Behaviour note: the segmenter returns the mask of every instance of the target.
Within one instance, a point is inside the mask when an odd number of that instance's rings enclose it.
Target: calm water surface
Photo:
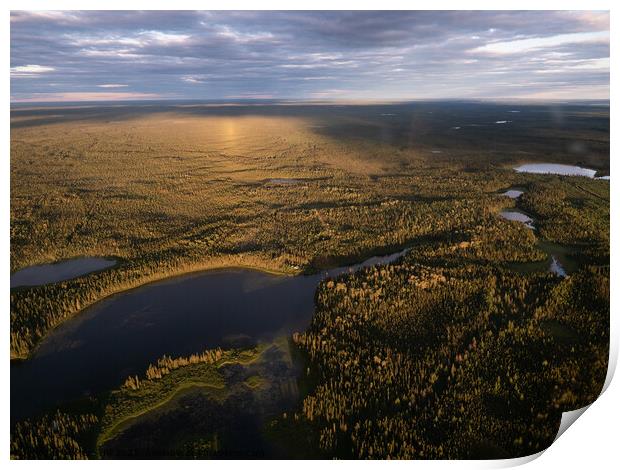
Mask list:
[[[236,269],[206,271],[146,285],[108,298],[87,309],[75,318],[57,328],[43,341],[31,359],[11,364],[11,420],[15,420],[61,402],[116,388],[131,374],[142,374],[148,365],[165,354],[172,356],[186,355],[213,347],[242,347],[257,341],[269,340],[303,330],[308,326],[314,311],[314,295],[318,282],[327,275],[331,277],[367,266],[391,262],[403,255],[407,250],[387,256],[374,257],[352,267],[337,268],[312,276],[279,276],[252,270]]]
[[[522,173],[545,174],[554,174],[568,176],[585,176],[590,178],[594,178],[596,174],[596,170],[584,168],[577,166],[561,164],[545,163],[532,163],[530,164],[525,164],[515,168],[516,171]]]
[[[524,192],[525,191],[514,189],[510,189],[500,194],[507,197],[508,197],[512,199],[518,199]]]
[[[526,214],[517,210],[505,210],[500,212],[500,215],[504,218],[511,221],[517,221],[523,223],[527,227],[533,230],[535,229],[534,225],[534,220]]]
[[[109,268],[115,265],[117,261],[112,259],[97,257],[82,257],[53,263],[31,266],[17,271],[10,276],[10,288],[25,286],[36,286],[45,284],[58,282],[71,279],[93,272]]]

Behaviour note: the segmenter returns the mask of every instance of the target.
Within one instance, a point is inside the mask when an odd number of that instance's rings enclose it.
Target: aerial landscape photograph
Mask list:
[[[487,460],[525,458],[552,446],[564,413],[590,406],[604,390],[610,358],[610,11],[479,10],[339,11],[13,10],[10,17],[10,153],[10,188],[10,323],[10,408],[10,460],[73,459],[344,459]]]

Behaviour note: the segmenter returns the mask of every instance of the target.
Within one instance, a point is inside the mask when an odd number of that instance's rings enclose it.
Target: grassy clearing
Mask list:
[[[226,385],[223,378],[219,372],[220,368],[226,365],[237,364],[246,365],[258,360],[264,347],[260,347],[254,350],[244,351],[223,351],[219,350],[208,351],[199,356],[172,359],[165,357],[159,360],[156,365],[152,365],[147,369],[145,378],[129,377],[122,388],[111,393],[106,406],[101,426],[101,431],[97,443],[98,448],[106,441],[112,438],[133,420],[163,406],[179,394],[189,389],[198,387],[209,389],[218,400],[226,397]]]

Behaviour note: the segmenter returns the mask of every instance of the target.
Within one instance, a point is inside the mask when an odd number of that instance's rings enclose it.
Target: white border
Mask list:
[[[365,0],[305,0],[294,2],[282,0],[209,2],[192,0],[177,0],[170,2],[155,0],[98,0],[82,1],[10,0],[5,2],[1,25],[2,57],[4,68],[2,83],[5,95],[4,124],[1,147],[2,151],[2,190],[4,194],[0,203],[3,229],[1,234],[3,247],[1,254],[4,266],[1,276],[5,286],[9,285],[10,195],[9,177],[10,107],[10,83],[8,69],[10,65],[9,10],[48,9],[80,10],[133,9],[264,9],[269,10],[286,9],[363,10],[394,9],[443,10],[447,9],[544,10],[611,10],[611,52],[615,51],[614,43],[617,21],[612,1],[540,0],[507,0],[500,2],[478,0],[458,1],[439,0],[424,2],[385,0],[372,2]],[[528,468],[547,469],[551,466],[567,469],[581,469],[587,466],[595,468],[611,468],[618,464],[616,423],[620,413],[620,387],[616,379],[598,400],[588,408],[576,425],[571,427],[547,450],[530,463]],[[337,465],[352,468],[362,466],[389,465],[413,465],[425,468],[497,468],[522,464],[532,460],[532,458],[501,461],[471,461],[361,462],[321,462],[321,465]],[[3,424],[0,434],[1,458],[9,460],[9,361],[4,359],[1,377],[8,379],[0,390],[3,406]],[[184,461],[174,465],[194,468],[212,464],[221,469],[231,469],[243,465],[287,469],[292,463],[284,461],[206,463],[202,461]],[[618,322],[616,318],[619,297],[611,290],[611,351],[609,380],[613,374],[618,356]],[[11,461],[10,465],[26,468],[44,465],[54,468],[67,465],[101,466],[110,464],[99,460],[85,463],[63,462],[23,462]],[[5,326],[0,329],[8,360],[9,340],[9,290],[5,287],[0,293],[5,310]],[[615,257],[618,240],[618,223],[611,215],[611,233],[612,287],[617,279]],[[614,183],[611,188],[611,208],[615,216],[619,193],[615,181],[620,168],[611,157],[611,172]],[[299,468],[315,470],[316,462],[297,461],[292,464]],[[171,463],[164,461],[151,461],[146,464],[157,469],[167,469]],[[618,136],[618,122],[612,110],[610,134]],[[139,462],[119,461],[114,464],[124,468],[134,468]],[[618,63],[611,57],[611,77],[617,76]],[[618,146],[612,138],[611,155],[616,157]],[[614,86],[609,97],[614,101]]]

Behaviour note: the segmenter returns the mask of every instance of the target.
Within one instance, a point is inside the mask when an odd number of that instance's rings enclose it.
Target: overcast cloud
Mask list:
[[[186,11],[116,12],[11,12],[11,101],[57,101],[147,99],[237,99],[241,98],[405,100],[409,99],[468,98],[609,99],[609,16],[608,12],[448,12],[190,12]]]

